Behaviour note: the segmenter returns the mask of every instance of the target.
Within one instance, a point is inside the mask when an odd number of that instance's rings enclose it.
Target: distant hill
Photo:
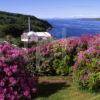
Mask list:
[[[47,21],[39,19],[33,16],[20,14],[14,13],[12,13],[0,11],[0,36],[11,35],[15,37],[16,37],[22,34],[23,31],[28,31],[28,17],[30,17],[31,21],[31,30],[38,31],[45,31],[50,28],[52,27]]]
[[[81,20],[93,20],[96,21],[94,20],[100,21],[100,18],[78,18]]]

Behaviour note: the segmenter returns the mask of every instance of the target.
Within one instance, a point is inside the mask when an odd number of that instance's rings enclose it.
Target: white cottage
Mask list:
[[[52,37],[50,33],[48,32],[37,32],[31,31],[29,32],[23,33],[21,36],[21,41],[26,42],[32,42],[33,41],[38,42],[40,40],[47,40],[47,39]]]

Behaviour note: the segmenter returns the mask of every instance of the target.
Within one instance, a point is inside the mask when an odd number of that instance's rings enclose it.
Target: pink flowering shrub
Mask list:
[[[77,58],[77,59],[74,66],[73,67],[74,77],[75,81],[80,88],[89,90],[90,91],[100,91],[100,41],[98,44],[97,41],[95,45],[93,45],[86,50],[84,51],[79,52]],[[93,44],[96,42],[94,40],[94,43],[90,43]]]
[[[87,89],[91,91],[99,91],[100,89],[100,34],[98,34],[93,36],[89,35],[75,38],[70,38],[57,40],[47,44],[44,44],[44,45],[31,48],[28,49],[28,58],[30,59],[29,66],[28,66],[30,70],[39,74],[40,75],[66,75],[71,73],[73,68],[75,82],[77,83],[78,87],[80,87],[82,89]],[[35,70],[33,66],[37,67],[35,68]]]
[[[37,73],[40,75],[63,75],[68,74],[69,69],[66,67],[71,64],[69,55],[67,53],[66,49],[62,48],[59,44],[47,44],[49,45],[45,45],[41,47],[37,47],[31,54],[29,50],[28,57],[29,55],[28,59],[29,57],[29,64],[28,68],[31,72],[32,71],[32,69],[34,74],[34,70],[36,70],[36,74]],[[36,69],[34,69],[34,65],[36,68]]]
[[[20,49],[13,46],[7,43],[3,43],[1,44],[0,45],[0,100],[19,100],[23,98],[26,99],[31,99],[31,95],[37,92],[37,77],[36,77],[32,75],[27,71],[25,67],[27,63],[27,60],[26,62],[24,55],[23,57],[24,52]]]
[[[93,37],[95,36],[86,35],[88,36],[77,37],[62,39],[56,40],[46,44],[40,46],[34,47],[28,49],[29,63],[28,69],[31,71],[35,72],[36,69],[36,73],[40,74],[41,75],[66,75],[71,72],[71,67],[75,62],[74,60],[78,52],[86,50],[91,44],[92,46],[91,41],[98,40]],[[34,68],[35,65],[35,70]]]

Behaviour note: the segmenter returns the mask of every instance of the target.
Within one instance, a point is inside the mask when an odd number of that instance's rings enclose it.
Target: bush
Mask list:
[[[20,37],[16,37],[16,38],[12,36],[8,35],[7,34],[4,40],[6,40],[6,41],[19,47],[24,47],[24,42],[22,42]]]
[[[72,64],[73,64],[74,60],[74,48],[75,50],[74,46],[76,47],[76,43],[73,47],[69,47],[63,46],[66,45],[65,42],[68,44],[66,41],[68,40],[61,41],[63,40],[56,40],[58,41],[54,41],[50,43],[44,45],[31,48],[28,49],[29,63],[30,61],[28,68],[28,69],[32,69],[30,70],[34,69],[30,67],[34,67],[35,65],[35,67],[34,71],[35,70],[37,74],[42,75],[66,75],[70,73]],[[64,44],[63,43],[64,41]]]
[[[27,61],[23,55],[24,54],[26,54],[21,49],[13,47],[13,46],[7,43],[3,43],[1,44],[0,45],[0,100],[19,100],[23,98],[24,99],[31,99],[32,94],[33,94],[37,92],[37,78],[38,77],[34,76],[27,71],[25,65],[26,67]]]
[[[70,73],[70,71],[71,67],[68,65],[70,64],[68,64],[70,59],[68,55],[65,55],[65,57],[60,59],[58,58],[57,58],[53,60],[53,64],[52,65],[55,70],[57,75],[66,75]]]
[[[82,89],[86,89],[90,91],[100,91],[100,43],[99,46],[95,45],[89,48],[85,51],[81,51],[78,55],[75,65],[73,67],[74,75],[76,76],[74,77],[76,84],[77,82],[78,87]]]
[[[33,47],[28,49],[29,63],[28,69],[32,71],[32,69],[34,73],[34,70],[37,74],[42,75],[67,75],[71,73],[72,71],[72,67],[70,66],[73,66],[75,62],[75,58],[77,57],[77,53],[81,52],[79,51],[84,51],[88,49],[90,47],[94,45],[99,45],[99,35],[92,36],[88,35],[86,36],[84,36],[75,38],[71,38],[56,40],[49,43],[43,45],[43,43],[41,46]]]

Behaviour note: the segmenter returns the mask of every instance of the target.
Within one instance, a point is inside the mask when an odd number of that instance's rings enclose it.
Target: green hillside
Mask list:
[[[51,26],[47,21],[39,19],[33,16],[28,15],[24,15],[20,14],[12,13],[0,11],[0,36],[2,36],[2,37],[7,35],[11,35],[15,37],[19,37],[22,33],[24,31],[28,31],[28,17],[30,17],[31,21],[31,30],[38,31],[45,31],[49,28],[51,28]]]

